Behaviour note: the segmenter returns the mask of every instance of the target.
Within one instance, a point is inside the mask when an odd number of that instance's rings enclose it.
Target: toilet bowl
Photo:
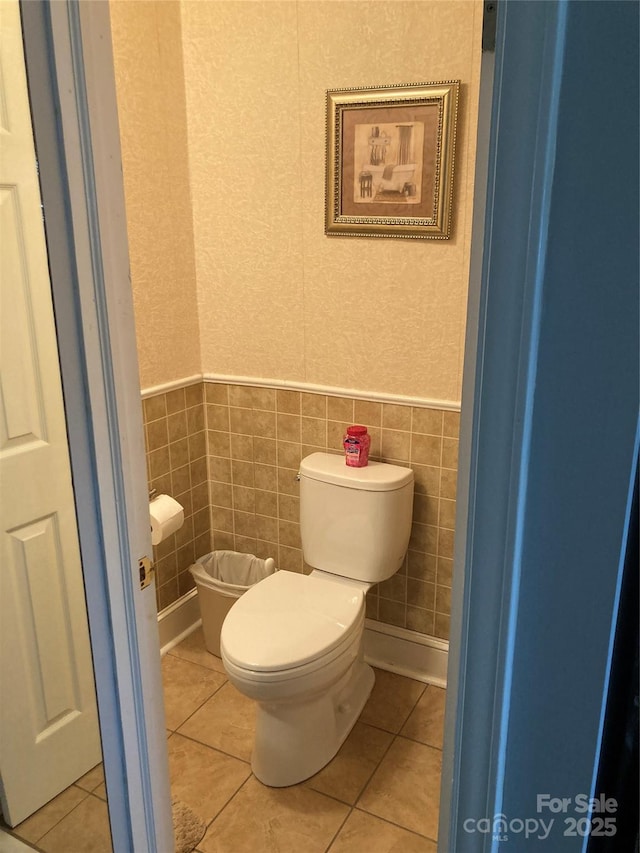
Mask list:
[[[375,462],[363,469],[347,469],[342,457],[316,452],[302,461],[300,473],[301,535],[305,560],[314,568],[310,575],[279,571],[250,588],[231,608],[221,630],[221,656],[231,684],[257,703],[255,742],[251,761],[254,774],[264,784],[275,787],[291,786],[315,774],[333,758],[358,718],[374,685],[374,672],[364,660],[363,643],[366,591],[375,583],[393,575],[401,565],[408,545],[412,514],[413,474],[410,469]]]
[[[256,736],[252,759],[252,770],[258,779],[268,786],[279,787],[295,784],[314,774],[335,755],[358,717],[373,687],[374,671],[363,661],[362,644],[364,621],[364,589],[320,572],[304,575],[287,572],[277,572],[248,591],[232,608],[224,623],[221,636],[221,656],[230,681],[242,693],[257,702]]]

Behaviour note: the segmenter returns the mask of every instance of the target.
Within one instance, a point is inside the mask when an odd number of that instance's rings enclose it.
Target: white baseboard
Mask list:
[[[371,620],[365,619],[364,646],[365,659],[372,665],[416,680],[446,688],[447,680],[448,642],[437,638]]]
[[[365,623],[364,648],[366,661],[376,667],[426,683],[446,688],[448,642],[439,639],[367,619]],[[158,624],[162,656],[200,626],[201,621],[196,588],[158,614]]]
[[[194,588],[186,594],[158,613],[158,627],[161,651],[161,655],[164,655],[191,633],[198,628],[201,623],[200,611],[197,596],[197,589]]]

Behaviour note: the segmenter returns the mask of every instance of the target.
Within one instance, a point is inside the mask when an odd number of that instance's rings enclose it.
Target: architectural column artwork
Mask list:
[[[412,141],[413,129],[413,125],[399,125],[398,128],[400,139],[399,144],[398,161],[398,165],[405,165],[413,162]]]

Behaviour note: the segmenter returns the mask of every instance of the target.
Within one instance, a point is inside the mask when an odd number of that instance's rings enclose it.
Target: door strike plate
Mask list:
[[[145,556],[139,559],[139,567],[140,587],[142,591],[150,584],[153,577],[154,569],[151,559]]]

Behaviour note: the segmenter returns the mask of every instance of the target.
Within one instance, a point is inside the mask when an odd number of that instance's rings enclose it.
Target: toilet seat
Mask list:
[[[261,581],[245,593],[234,605],[224,621],[221,637],[224,661],[243,671],[255,673],[257,677],[271,680],[268,675],[285,677],[303,673],[341,654],[359,632],[364,622],[364,592],[360,588],[320,575],[303,575],[286,571],[279,571]]]

